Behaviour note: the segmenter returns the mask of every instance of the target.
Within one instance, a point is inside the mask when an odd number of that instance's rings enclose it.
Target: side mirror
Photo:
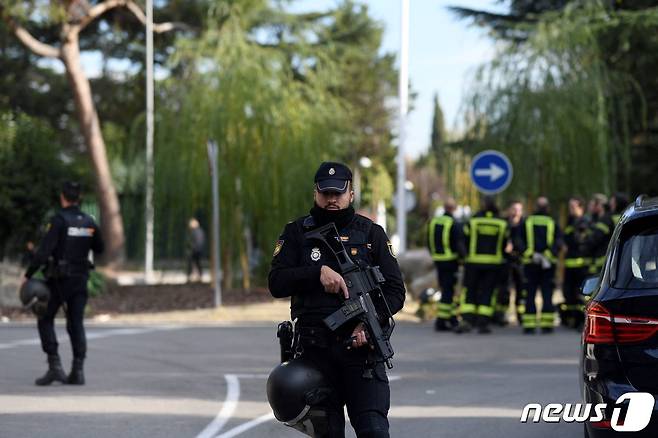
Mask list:
[[[581,291],[582,295],[589,296],[593,295],[593,293],[597,291],[597,288],[599,284],[599,280],[600,280],[599,276],[594,276],[586,279],[583,283],[581,287]]]

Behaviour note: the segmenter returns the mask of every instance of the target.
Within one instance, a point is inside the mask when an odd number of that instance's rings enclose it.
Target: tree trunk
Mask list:
[[[76,35],[71,35],[64,42],[61,49],[61,59],[65,65],[67,77],[73,93],[81,131],[85,140],[94,171],[97,197],[100,204],[101,218],[101,228],[105,243],[105,253],[103,259],[110,267],[114,267],[123,261],[124,253],[124,230],[118,197],[112,180],[103,137],[98,116],[94,102],[89,81],[82,68],[80,60],[79,42]]]

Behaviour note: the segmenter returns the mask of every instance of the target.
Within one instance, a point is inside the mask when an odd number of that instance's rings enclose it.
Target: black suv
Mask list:
[[[626,209],[614,231],[608,250],[605,265],[599,277],[592,277],[584,283],[582,294],[592,296],[585,310],[585,324],[582,339],[581,365],[584,402],[594,404],[606,403],[603,417],[585,423],[585,437],[637,436],[658,437],[658,409],[655,402],[649,413],[649,400],[653,400],[648,394],[658,398],[658,303],[658,198],[648,198],[642,195]],[[651,414],[650,423],[640,432],[629,433],[619,432],[625,421],[628,427],[649,418]],[[635,400],[617,402],[622,394],[644,392],[644,401],[640,400],[643,396],[633,396]],[[645,405],[642,413],[639,405]]]

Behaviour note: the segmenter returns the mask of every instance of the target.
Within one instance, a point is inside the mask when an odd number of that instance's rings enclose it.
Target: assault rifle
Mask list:
[[[333,222],[304,234],[306,238],[319,240],[329,248],[336,258],[339,264],[340,272],[348,288],[349,298],[344,300],[343,306],[323,320],[329,329],[334,331],[349,321],[357,320],[365,324],[368,342],[374,350],[376,360],[385,362],[389,370],[393,366],[391,360],[394,354],[390,341],[390,336],[395,325],[392,314],[383,294],[380,285],[386,281],[378,267],[364,266],[360,262],[355,262],[349,257]],[[380,316],[373,300],[373,296],[382,304],[379,309],[386,313]]]

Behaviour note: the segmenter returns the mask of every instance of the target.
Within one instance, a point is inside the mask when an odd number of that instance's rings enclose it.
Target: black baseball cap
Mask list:
[[[79,202],[81,195],[81,187],[79,183],[75,181],[65,181],[62,186],[61,192],[64,196],[69,202]]]
[[[315,175],[315,179],[316,187],[319,192],[326,192],[330,191],[342,193],[346,193],[348,186],[348,182],[352,180],[352,171],[344,164],[336,162],[323,162],[320,166]]]

